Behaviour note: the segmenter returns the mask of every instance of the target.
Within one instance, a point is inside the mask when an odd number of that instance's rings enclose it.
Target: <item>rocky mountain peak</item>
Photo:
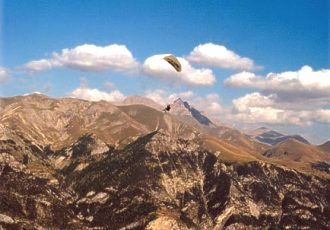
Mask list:
[[[190,105],[188,104],[189,103],[184,101],[180,98],[176,99],[172,104],[172,111],[175,110],[176,112],[187,113],[185,114],[190,114]]]
[[[180,105],[184,106],[184,102],[181,98],[177,98],[173,103],[173,104]]]
[[[173,114],[183,116],[189,116],[196,120],[199,124],[207,126],[209,126],[213,125],[213,122],[208,118],[204,115],[198,110],[192,106],[186,101],[183,101],[180,97],[173,102],[171,110]]]

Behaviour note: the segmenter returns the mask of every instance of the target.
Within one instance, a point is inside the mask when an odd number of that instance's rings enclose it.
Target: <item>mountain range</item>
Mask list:
[[[263,143],[254,137],[231,127],[217,124],[187,102],[178,99],[172,103],[170,112],[162,112],[163,107],[149,99],[137,96],[131,97],[116,105],[105,101],[94,102],[70,98],[54,99],[38,93],[25,96],[0,98],[0,228],[9,229],[228,229],[330,229],[330,221],[330,164],[329,142],[319,146],[308,144],[291,137],[273,145]]]
[[[257,140],[263,143],[271,145],[275,145],[286,140],[290,139],[294,139],[303,143],[308,144],[310,143],[306,140],[306,139],[299,135],[285,135],[276,131],[269,129],[265,127],[261,127],[259,128],[248,132],[248,135]]]

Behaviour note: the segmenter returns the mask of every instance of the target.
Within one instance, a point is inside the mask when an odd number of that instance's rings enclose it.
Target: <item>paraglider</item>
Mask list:
[[[163,58],[163,59],[167,61],[170,65],[172,65],[177,72],[181,72],[181,65],[177,58],[173,55],[168,55]]]
[[[169,104],[162,110],[165,112],[169,112],[171,108],[170,104]]]

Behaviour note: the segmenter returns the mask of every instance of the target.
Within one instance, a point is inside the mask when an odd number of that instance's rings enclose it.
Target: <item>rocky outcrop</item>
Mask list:
[[[213,122],[199,111],[189,104],[188,102],[184,101],[180,98],[179,98],[175,100],[171,106],[171,113],[172,113],[182,118],[182,120],[191,118],[191,122],[195,121],[194,124],[198,124],[208,126],[214,126]]]
[[[71,185],[79,194],[76,212],[90,227],[102,227],[117,229],[136,229],[140,228],[155,229],[161,229],[160,226],[168,226],[172,229],[239,229],[254,228],[258,229],[279,228],[288,229],[317,227],[317,229],[325,229],[329,227],[329,199],[327,195],[330,191],[329,180],[304,175],[294,171],[268,164],[257,162],[252,162],[245,164],[230,163],[221,161],[221,156],[203,150],[193,141],[174,139],[164,134],[155,132],[141,138],[127,147],[102,161],[89,166],[71,180]]]
[[[321,162],[311,163],[312,168],[316,169],[320,171],[326,172],[326,173],[330,174],[330,163],[328,162],[327,162],[319,161]]]
[[[161,229],[165,227],[172,229],[283,229],[309,228],[324,229],[329,228],[330,186],[329,180],[313,176],[309,176],[281,167],[256,161],[245,163],[226,162],[221,159],[221,152],[213,153],[202,149],[197,135],[186,139],[171,136],[161,130],[146,134],[122,149],[111,148],[98,140],[95,135],[87,134],[78,139],[72,146],[56,152],[42,147],[44,160],[52,162],[51,158],[65,156],[70,164],[54,172],[53,177],[44,177],[28,170],[30,162],[26,165],[19,161],[10,153],[0,153],[0,226],[10,229],[36,229],[44,227],[59,229],[144,229]],[[84,168],[77,167],[84,162],[88,162]],[[7,140],[6,146],[13,143]],[[49,171],[53,164],[49,163]]]
[[[26,166],[17,161],[13,156],[5,153],[0,153],[0,225],[6,229],[38,229],[42,227],[46,227],[58,229],[67,229],[75,227],[81,227],[78,220],[75,216],[73,211],[69,204],[73,201],[73,193],[68,192],[59,186],[58,181],[50,180],[37,176],[29,171]]]

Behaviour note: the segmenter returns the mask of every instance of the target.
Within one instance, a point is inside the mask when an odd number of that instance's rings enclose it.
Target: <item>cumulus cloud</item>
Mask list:
[[[258,123],[279,124],[310,125],[314,123],[330,123],[330,110],[326,108],[330,103],[330,70],[324,70],[314,71],[310,66],[303,66],[299,71],[289,71],[281,73],[270,73],[265,76],[258,76],[253,73],[247,72],[242,72],[234,75],[225,80],[225,85],[233,87],[241,87],[259,89],[262,92],[253,92],[233,100],[233,118],[242,122]]]
[[[118,90],[115,90],[111,92],[107,92],[101,91],[97,89],[83,88],[79,87],[67,95],[69,97],[82,99],[92,101],[99,101],[103,100],[111,102],[118,102],[124,100],[125,96]]]
[[[1,67],[0,68],[0,83],[2,83],[9,79],[10,73],[9,75],[9,70],[5,68]]]
[[[233,100],[233,103],[235,111],[243,113],[241,112],[248,112],[247,113],[251,111],[251,108],[272,107],[276,105],[276,95],[270,95],[266,96],[261,94],[257,92],[253,92],[255,93],[248,94],[242,97]]]
[[[121,101],[125,99],[125,95],[118,90],[114,90],[110,92],[101,91],[101,90],[94,88],[95,89],[88,88],[88,82],[86,78],[82,77],[81,79],[80,77],[80,86],[72,91],[73,92],[68,93],[67,96],[73,98],[77,98],[92,101],[99,101],[103,100],[111,102],[117,102]]]
[[[59,67],[63,66],[62,64],[57,61],[53,59],[40,59],[42,60],[37,60],[31,61],[27,63],[24,65],[24,69],[25,69],[31,72],[38,72],[43,71],[57,67]]]
[[[197,108],[213,118],[217,118],[217,119],[224,114],[225,110],[221,104],[221,101],[219,95],[215,93],[210,93],[212,94],[207,94],[207,95],[203,97],[201,96],[195,97],[192,101],[192,102],[196,107]]]
[[[41,71],[58,67],[65,67],[78,70],[85,71],[103,71],[110,70],[118,72],[128,72],[137,71],[139,64],[135,59],[132,54],[125,45],[120,45],[114,44],[106,46],[98,46],[91,44],[84,44],[71,49],[65,48],[59,53],[53,52],[51,59],[46,59],[36,60],[26,63],[24,66],[25,69],[32,72]]]
[[[178,59],[181,64],[182,68],[182,72],[176,72],[174,68],[162,58],[169,54],[158,54],[160,55],[155,55],[148,58],[144,61],[143,68],[144,73],[153,78],[162,80],[170,82],[182,82],[191,85],[202,85],[209,86],[215,84],[216,80],[212,70],[204,68],[198,69],[191,66],[189,62],[185,59],[179,57]]]
[[[314,123],[330,123],[330,110],[320,107],[316,107],[312,109],[308,106],[296,106],[295,103],[282,102],[278,100],[278,96],[276,94],[264,95],[258,92],[254,92],[233,100],[233,115],[232,120],[235,119],[240,122],[253,123],[283,124],[302,125],[310,125]]]
[[[225,85],[233,87],[239,87],[256,88],[276,93],[280,96],[292,98],[293,97],[307,98],[330,97],[330,71],[329,69],[314,71],[311,67],[307,66],[303,66],[300,70],[296,71],[287,72],[279,73],[269,73],[266,77],[258,76],[253,73],[247,72],[242,72],[234,75],[225,80]]]
[[[205,64],[211,66],[215,66],[221,68],[241,70],[252,70],[262,68],[255,65],[253,60],[246,57],[242,57],[232,51],[228,49],[224,46],[211,43],[207,43],[205,44],[201,44],[194,48],[187,58],[191,62],[199,64]]]

